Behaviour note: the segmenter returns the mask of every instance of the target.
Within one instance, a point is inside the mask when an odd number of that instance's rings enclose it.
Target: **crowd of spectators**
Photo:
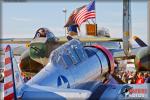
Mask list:
[[[123,71],[117,72],[116,70],[115,75],[125,83],[132,84],[137,84],[150,83],[150,72],[146,71],[148,72],[144,71],[146,72],[139,72],[127,71]]]

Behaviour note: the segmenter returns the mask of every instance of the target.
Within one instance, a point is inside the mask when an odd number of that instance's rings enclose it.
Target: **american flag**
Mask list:
[[[80,7],[75,9],[71,14],[69,17],[67,22],[64,27],[67,27],[71,25],[75,25],[76,24],[74,20],[73,20],[75,15],[77,15],[81,9],[82,9],[87,5],[84,5]]]
[[[81,9],[78,13],[73,16],[73,19],[76,24],[78,24],[79,27],[83,22],[84,22],[89,19],[94,18],[96,17],[95,10],[95,0],[92,1],[87,5]]]

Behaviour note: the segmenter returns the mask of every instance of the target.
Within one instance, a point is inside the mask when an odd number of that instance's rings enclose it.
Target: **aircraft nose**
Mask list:
[[[150,64],[150,48],[148,47],[144,47],[146,48],[142,48],[137,54],[135,58],[135,62],[136,68],[138,71],[150,71],[150,66],[149,68]],[[144,51],[144,52],[143,53],[143,51]]]

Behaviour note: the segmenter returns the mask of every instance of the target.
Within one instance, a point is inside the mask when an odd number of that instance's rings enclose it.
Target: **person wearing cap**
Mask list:
[[[69,35],[73,36],[78,35],[78,30],[80,33],[80,29],[78,25],[76,24],[72,25],[71,25],[67,27],[68,33]]]
[[[47,38],[55,38],[54,34],[46,28],[39,28],[36,32],[36,33],[33,39],[42,37]]]

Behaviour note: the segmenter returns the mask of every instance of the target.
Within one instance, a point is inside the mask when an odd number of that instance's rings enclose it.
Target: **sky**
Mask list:
[[[30,38],[34,37],[34,35],[37,29],[41,27],[45,27],[52,31],[56,36],[64,36],[65,34],[64,23],[65,25],[65,14],[63,13],[63,9],[66,8],[67,10],[67,18],[68,18],[72,11],[76,8],[89,3],[88,0],[85,2],[86,1],[78,2],[65,2],[61,1],[63,2],[55,2],[56,1],[50,2],[38,2],[18,3],[2,3],[2,37],[0,38]],[[112,37],[122,37],[122,22],[123,16],[122,18],[123,5],[122,1],[113,2],[109,1],[109,2],[100,1],[96,1],[96,22],[98,26],[98,28],[103,28],[103,27],[108,29]],[[147,1],[144,0],[143,2],[135,2],[135,1],[131,3],[132,25],[132,31],[133,35],[136,35],[140,37],[146,42],[147,42]],[[87,23],[85,23],[81,25],[81,30],[80,35],[84,35],[85,31],[85,24]]]

